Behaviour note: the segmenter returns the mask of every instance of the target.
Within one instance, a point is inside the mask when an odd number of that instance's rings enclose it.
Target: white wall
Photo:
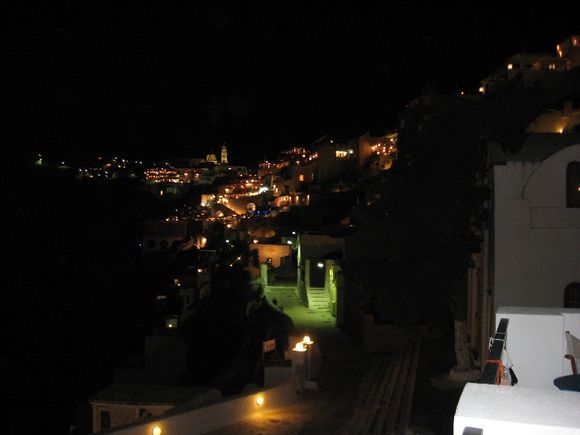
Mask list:
[[[494,252],[493,265],[494,275],[493,284],[495,308],[505,305],[563,307],[563,294],[567,284],[580,280],[580,209],[566,208],[566,167],[570,161],[580,160],[580,145],[574,145],[555,153],[541,162],[524,162],[512,161],[493,167],[494,187]]]
[[[550,389],[556,389],[552,381],[558,377],[571,374],[571,365],[569,360],[565,359],[566,349],[565,331],[569,331],[576,336],[580,336],[580,309],[549,308],[533,307],[500,307],[496,314],[496,329],[501,318],[509,318],[506,343],[507,353],[513,365],[513,369],[519,381],[515,388],[528,387]]]
[[[483,435],[573,435],[580,435],[580,393],[556,390],[546,390],[530,388],[515,388],[504,386],[468,383],[465,387],[460,398],[454,418],[454,435],[462,435],[465,428],[470,427],[483,429]]]
[[[287,382],[278,386],[248,394],[233,397],[205,407],[198,407],[194,406],[190,409],[185,406],[174,409],[161,416],[138,423],[108,431],[106,432],[125,435],[152,435],[153,428],[157,426],[161,428],[163,434],[198,435],[210,432],[255,415],[265,410],[294,403],[297,399],[295,387],[293,382]],[[258,395],[263,395],[265,402],[263,407],[257,407],[256,400]]]

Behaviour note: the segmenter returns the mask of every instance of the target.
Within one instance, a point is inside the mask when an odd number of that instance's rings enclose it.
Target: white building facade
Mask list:
[[[498,146],[492,146],[490,150],[491,224],[486,236],[484,288],[488,289],[493,299],[493,313],[501,306],[563,307],[564,291],[567,285],[573,282],[580,282],[580,209],[578,202],[580,183],[577,172],[580,165],[580,135],[547,134],[543,135],[531,135],[520,152],[512,154],[503,153]]]

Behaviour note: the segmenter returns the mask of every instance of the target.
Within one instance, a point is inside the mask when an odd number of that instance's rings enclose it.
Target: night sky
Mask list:
[[[233,163],[251,164],[293,145],[307,146],[325,133],[351,138],[368,131],[377,135],[395,127],[397,114],[429,84],[441,92],[476,89],[479,81],[515,52],[554,52],[555,44],[579,31],[576,13],[564,4],[557,7],[527,3],[525,8],[506,10],[505,3],[457,2],[455,6],[434,2],[309,2],[287,1],[254,2],[192,1],[176,6],[171,2],[157,2],[152,6],[114,1],[68,2],[58,5],[51,2],[20,7],[4,17],[9,22],[8,69],[11,75],[7,88],[10,117],[7,126],[13,146],[4,151],[12,155],[40,151],[64,158],[102,153],[116,153],[148,159],[168,157],[204,157],[207,152],[217,152],[221,143],[227,143]]]

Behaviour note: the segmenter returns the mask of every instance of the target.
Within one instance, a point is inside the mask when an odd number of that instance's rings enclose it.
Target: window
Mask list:
[[[305,175],[301,174],[299,176],[299,181],[302,181],[300,182],[304,181],[304,176]]]
[[[567,285],[565,289],[564,296],[564,308],[580,308],[580,283],[574,282]]]
[[[566,206],[569,208],[580,208],[580,161],[575,161],[569,163],[567,167],[566,174]]]

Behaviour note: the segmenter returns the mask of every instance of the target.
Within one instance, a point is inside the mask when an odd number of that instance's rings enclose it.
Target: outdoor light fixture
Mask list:
[[[159,426],[155,426],[152,430],[152,435],[161,435],[162,433],[162,431],[160,427]]]
[[[258,395],[255,402],[258,407],[262,407],[264,404],[265,400],[263,395]]]
[[[298,342],[293,349],[293,351],[300,352],[305,352],[307,350],[303,343],[302,342]]]
[[[324,267],[324,263],[320,262],[317,264],[317,265],[318,268],[322,269]]]
[[[310,345],[314,343],[310,338],[309,336],[304,336],[303,339],[302,343],[308,345]]]

